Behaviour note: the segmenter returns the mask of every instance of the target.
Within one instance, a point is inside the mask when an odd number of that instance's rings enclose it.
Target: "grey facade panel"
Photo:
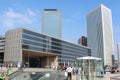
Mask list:
[[[6,35],[5,46],[5,52],[4,59],[4,63],[13,63],[17,64],[18,62],[22,62],[22,52],[21,43],[22,33],[22,29],[20,28],[21,29],[17,28],[19,29],[15,29],[7,31]]]

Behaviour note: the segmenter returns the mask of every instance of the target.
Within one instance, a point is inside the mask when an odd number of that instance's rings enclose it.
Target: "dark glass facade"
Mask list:
[[[25,29],[23,29],[22,38],[22,48],[25,49],[37,51],[44,52],[51,54],[51,53],[53,54],[57,54],[58,56],[58,63],[70,62],[70,63],[74,61],[76,58],[86,56],[91,54],[91,49],[75,44],[65,41],[63,41],[63,40],[52,37],[39,33],[29,30]]]
[[[6,37],[0,36],[0,63],[3,63],[4,54],[5,46],[5,38]]]

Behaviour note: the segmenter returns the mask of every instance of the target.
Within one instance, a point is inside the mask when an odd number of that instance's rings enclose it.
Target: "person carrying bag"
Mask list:
[[[67,79],[66,80],[72,80],[72,73],[73,69],[70,65],[66,70],[67,74]],[[71,79],[69,79],[69,78],[70,78]]]

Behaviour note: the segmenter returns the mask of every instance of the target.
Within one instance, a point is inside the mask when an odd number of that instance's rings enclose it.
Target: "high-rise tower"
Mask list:
[[[59,38],[61,38],[62,26],[62,18],[61,11],[60,11],[56,9],[45,9],[42,13],[42,32],[49,35]]]
[[[78,41],[78,44],[80,44],[84,46],[87,46],[87,37],[83,36],[81,36]]]
[[[120,68],[120,44],[119,42],[117,46],[118,52],[118,64]]]
[[[87,15],[87,32],[88,44],[88,48],[89,46],[92,50],[91,51],[91,55],[97,57],[102,58],[104,61],[104,65],[112,65],[112,57],[114,53],[113,37],[112,21],[112,17],[111,10],[105,6],[101,4],[101,5],[97,7],[93,10]]]

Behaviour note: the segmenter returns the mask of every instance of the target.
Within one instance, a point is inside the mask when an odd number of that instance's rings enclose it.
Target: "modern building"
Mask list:
[[[61,11],[60,11],[56,9],[44,9],[44,11],[42,13],[42,33],[52,36],[53,36],[57,38],[61,38],[62,32],[62,15]]]
[[[80,38],[79,37],[78,44],[84,45],[82,46],[87,46],[87,37],[83,36]]]
[[[4,61],[6,64],[13,63],[13,65],[16,65],[17,63],[21,63],[21,65],[25,64],[26,61],[28,61],[30,67],[44,67],[54,65],[63,65],[65,63],[73,63],[76,58],[86,56],[91,54],[91,49],[87,47],[76,44],[66,41],[60,39],[52,36],[46,35],[42,33],[37,32],[29,29],[22,28],[18,28],[16,29],[15,29],[7,31],[6,36],[5,46],[5,50]]]
[[[117,46],[118,54],[118,64],[120,68],[120,44],[119,42]]]
[[[4,54],[5,46],[5,36],[0,35],[0,64],[3,63]]]
[[[91,49],[91,56],[93,56],[101,58],[104,60],[104,65],[112,65],[112,56],[114,55],[114,51],[113,36],[112,21],[112,14],[110,9],[105,6],[101,4],[90,12],[88,13],[87,18],[87,29],[88,47],[92,48]]]

